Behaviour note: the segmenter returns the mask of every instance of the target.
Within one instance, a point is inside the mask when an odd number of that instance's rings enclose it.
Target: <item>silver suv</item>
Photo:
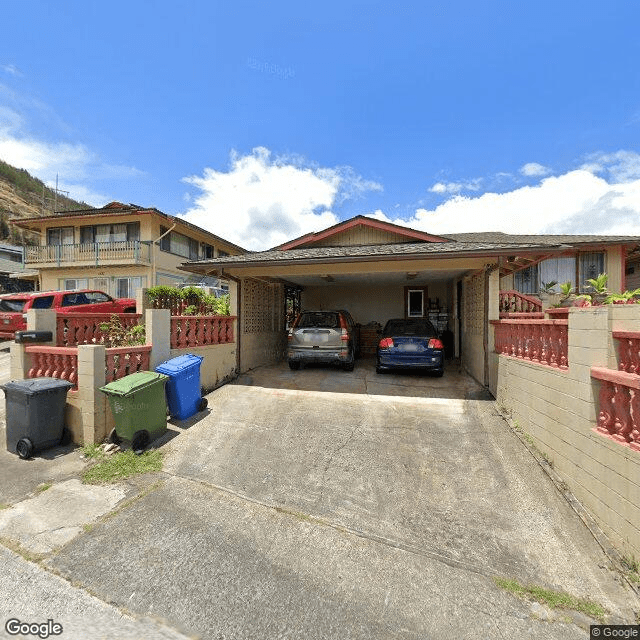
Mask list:
[[[340,363],[345,371],[353,371],[358,342],[355,324],[350,314],[343,309],[333,311],[304,311],[299,315],[288,333],[288,349],[287,353],[289,366],[292,370],[297,370],[303,362],[329,363]]]

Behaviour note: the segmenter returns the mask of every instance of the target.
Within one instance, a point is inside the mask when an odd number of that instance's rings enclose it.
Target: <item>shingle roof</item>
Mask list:
[[[412,243],[347,246],[312,247],[299,249],[262,251],[195,262],[182,263],[185,265],[249,265],[257,263],[280,263],[302,261],[314,261],[350,259],[380,258],[398,256],[407,256],[447,255],[481,253],[496,254],[517,251],[526,251],[547,250],[554,245],[522,242],[517,244],[506,242],[463,242],[457,241],[442,243]],[[557,248],[563,248],[558,243]]]
[[[532,243],[552,245],[561,244],[566,244],[571,245],[588,243],[592,244],[605,243],[618,243],[623,242],[640,243],[640,236],[572,235],[532,235],[506,234],[502,232],[471,232],[469,233],[447,234],[443,236],[459,242],[479,242],[518,243]]]

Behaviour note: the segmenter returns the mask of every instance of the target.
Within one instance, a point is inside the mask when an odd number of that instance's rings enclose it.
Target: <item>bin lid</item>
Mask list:
[[[39,377],[23,380],[14,380],[4,384],[0,385],[0,389],[7,391],[13,391],[30,396],[56,389],[63,389],[67,390],[75,386],[70,381],[50,377]]]
[[[201,356],[190,354],[184,354],[164,362],[157,366],[155,370],[158,372],[170,375],[200,364],[204,358]]]
[[[162,382],[163,383],[167,380],[167,376],[160,373],[148,371],[139,371],[109,383],[99,390],[105,393],[125,397],[154,384]]]

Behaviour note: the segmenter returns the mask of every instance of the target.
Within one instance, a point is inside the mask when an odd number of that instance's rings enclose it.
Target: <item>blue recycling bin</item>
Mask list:
[[[166,387],[166,393],[168,409],[172,417],[182,420],[190,417],[199,411],[203,411],[207,405],[207,400],[201,396],[200,375],[200,368],[203,357],[190,354],[184,354],[164,362],[156,367],[155,371],[168,376]]]

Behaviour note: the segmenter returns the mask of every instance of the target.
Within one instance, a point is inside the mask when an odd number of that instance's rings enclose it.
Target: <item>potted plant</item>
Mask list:
[[[573,303],[574,294],[572,285],[570,281],[560,284],[560,299],[557,307],[570,307]]]
[[[578,295],[576,299],[584,301],[581,305],[599,305],[605,303],[606,299],[611,294],[607,288],[608,275],[605,273],[600,273],[596,279],[588,279],[587,281],[594,293]]]
[[[554,288],[558,283],[555,281],[548,282],[541,282],[541,287],[539,291],[539,297],[543,303],[549,300],[551,295],[555,293]]]

